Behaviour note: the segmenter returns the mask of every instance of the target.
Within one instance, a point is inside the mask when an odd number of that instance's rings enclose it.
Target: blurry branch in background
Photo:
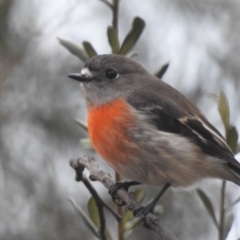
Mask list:
[[[224,240],[227,238],[228,234],[231,229],[233,223],[234,217],[232,207],[240,201],[240,197],[233,202],[229,207],[225,207],[225,197],[226,183],[225,179],[222,183],[221,188],[220,198],[219,221],[217,221],[213,205],[209,197],[202,190],[198,189],[197,192],[201,200],[208,212],[212,220],[218,231],[218,240]],[[218,110],[225,128],[226,141],[228,145],[234,154],[237,154],[240,150],[240,145],[238,142],[238,133],[235,126],[230,124],[230,114],[228,101],[226,96],[222,91],[219,96],[213,94],[209,94],[209,97],[213,99],[218,105]]]
[[[13,2],[12,0],[2,0],[4,1],[0,1],[0,64],[0,85],[7,72],[7,68],[9,68],[9,64],[8,63],[10,56],[11,55],[12,55],[11,51],[7,38],[9,34],[8,20]]]
[[[6,77],[16,65],[20,63],[24,57],[29,43],[35,36],[39,34],[34,25],[34,21],[31,23],[33,24],[30,29],[25,29],[24,34],[17,34],[13,28],[10,23],[11,15],[15,5],[19,1],[15,0],[1,0],[0,3],[0,64],[0,83],[2,78],[6,78]],[[31,8],[31,5],[28,6]],[[33,13],[31,12],[30,16]]]
[[[8,21],[11,9],[14,2],[13,0],[4,0],[0,1],[0,52],[1,54],[0,59],[7,56],[11,50],[7,39],[9,32],[9,30]]]
[[[109,174],[99,170],[99,167],[94,159],[86,156],[75,160],[74,159],[70,160],[70,164],[76,172],[77,177],[75,178],[77,179],[81,178],[84,168],[88,169],[90,173],[90,179],[93,181],[99,181],[108,189],[110,189],[115,183]],[[176,237],[171,233],[163,226],[161,225],[159,220],[154,214],[150,213],[146,214],[148,215],[143,215],[139,217],[145,222],[147,228],[148,228],[154,231],[164,240],[176,240]],[[133,197],[133,194],[129,193],[123,189],[118,189],[116,193],[119,198],[126,202],[128,209],[132,211],[136,210],[142,207],[140,203],[136,201]],[[107,239],[105,238],[99,238],[102,239]]]

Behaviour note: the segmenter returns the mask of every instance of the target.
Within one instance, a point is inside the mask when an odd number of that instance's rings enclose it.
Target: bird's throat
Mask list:
[[[89,136],[93,145],[94,149],[111,165],[116,165],[119,163],[123,164],[127,162],[132,151],[132,147],[130,143],[131,135],[129,131],[132,127],[136,120],[133,113],[131,108],[124,99],[118,99],[108,103],[95,108],[90,108],[88,112],[88,122]]]

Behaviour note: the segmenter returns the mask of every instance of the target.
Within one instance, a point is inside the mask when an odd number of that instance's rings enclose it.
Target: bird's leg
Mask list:
[[[127,204],[123,201],[124,200],[119,199],[116,195],[117,190],[122,189],[126,190],[127,192],[129,188],[130,187],[135,185],[139,185],[140,183],[135,181],[132,181],[128,182],[118,182],[111,186],[109,190],[109,194],[111,195],[112,199],[116,205],[117,204],[119,206],[123,206]]]
[[[149,213],[151,212],[152,213],[154,208],[156,204],[163,195],[167,190],[170,186],[171,185],[170,183],[166,183],[157,195],[152,201],[151,203],[144,207],[142,207],[133,211],[134,216],[138,217],[139,216],[145,216]]]

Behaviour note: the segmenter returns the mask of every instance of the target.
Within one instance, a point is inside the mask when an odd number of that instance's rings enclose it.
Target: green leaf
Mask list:
[[[128,53],[132,48],[135,44],[139,38],[145,26],[145,24],[144,20],[138,17],[137,17],[133,20],[132,27],[132,28],[124,40],[119,52],[120,54],[124,55]]]
[[[92,221],[80,206],[78,206],[78,205],[74,199],[69,199],[71,198],[67,199],[70,201],[73,207],[79,216],[81,216],[85,224],[90,231],[99,239],[100,239],[100,237],[98,231],[98,230]]]
[[[95,225],[99,230],[100,227],[100,220],[98,208],[96,204],[95,198],[91,197],[88,202],[87,205],[88,211],[91,219]],[[112,239],[110,234],[108,230],[106,228],[105,230],[105,235],[108,240],[111,240]]]
[[[230,119],[229,106],[227,98],[224,92],[221,92],[219,98],[218,102],[218,106],[219,112],[221,116],[223,122],[226,130],[227,130],[230,124]]]
[[[154,75],[160,79],[161,79],[166,72],[169,66],[169,63],[165,63],[164,65],[160,67],[160,68]]]
[[[236,153],[237,152],[238,144],[238,133],[235,126],[230,126],[227,130],[226,136],[226,140],[228,145],[231,149],[233,153]]]
[[[88,138],[83,138],[81,139],[80,140],[80,144],[83,148],[88,149],[93,149],[91,142],[92,141]]]
[[[111,26],[109,26],[107,30],[107,32],[109,44],[111,46],[112,52],[113,53],[115,54],[119,52],[119,43],[117,31]]]
[[[113,8],[112,4],[106,0],[99,0],[105,4],[111,9]]]
[[[83,41],[83,43],[82,44],[89,58],[93,57],[97,55],[97,53],[91,44],[92,43],[86,42],[88,41]]]
[[[127,57],[131,59],[132,59],[138,56],[138,53],[136,52],[133,52],[129,53]]]
[[[218,227],[217,221],[215,215],[212,203],[208,196],[201,190],[199,189],[197,189],[197,192],[202,202],[212,219],[216,227]]]
[[[218,101],[219,99],[218,95],[210,93],[209,93],[206,95],[217,103],[220,101]]]
[[[140,203],[142,202],[146,194],[145,190],[141,188],[138,188],[134,190],[134,197],[136,200],[137,201]]]
[[[86,124],[82,123],[82,121],[78,119],[75,119],[75,123],[76,122],[79,127],[80,125],[80,128],[86,131],[87,132],[88,132],[88,128]]]
[[[234,206],[240,202],[240,195],[231,205],[226,208],[226,210],[228,210],[232,208]]]
[[[132,236],[133,232],[132,228],[131,230],[128,230],[124,231],[124,238],[125,240],[130,238]]]
[[[100,226],[100,221],[99,214],[95,199],[92,197],[91,197],[88,202],[87,205],[88,211],[91,219],[97,228],[101,227]]]
[[[132,211],[131,211],[127,209],[126,210],[123,215],[122,221],[124,222],[122,223],[126,223],[133,218],[133,214]]]
[[[126,232],[130,230],[132,230],[136,227],[140,225],[141,221],[141,219],[133,217],[132,219],[124,223],[124,232]]]
[[[232,211],[230,210],[226,212],[225,211],[224,222],[224,226],[223,233],[224,239],[226,239],[231,229],[234,219],[234,215]]]
[[[78,43],[68,40],[60,38],[56,38],[58,39],[60,44],[64,46],[68,51],[77,57],[84,62],[85,62],[89,59],[88,58],[84,50]]]
[[[163,214],[164,212],[164,208],[162,204],[158,204],[154,207],[153,212],[156,214]]]
[[[240,144],[238,143],[237,147],[236,154],[240,152]]]

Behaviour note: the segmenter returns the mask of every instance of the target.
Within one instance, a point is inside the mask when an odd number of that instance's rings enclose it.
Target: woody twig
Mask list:
[[[76,159],[71,159],[70,162],[70,166],[74,169],[75,169],[77,175],[76,179],[80,178],[78,177],[79,169],[81,169],[80,173],[81,171],[82,173],[82,169],[86,168],[89,170],[90,174],[89,178],[93,181],[98,181],[100,182],[108,189],[115,184],[110,174],[104,172],[104,171],[100,170],[98,165],[94,159],[87,156],[84,156],[84,157]],[[161,238],[163,240],[177,240],[177,238],[162,225],[159,220],[154,214],[150,213],[149,212],[146,216],[142,215],[143,216],[138,216],[144,221],[147,228],[152,230],[156,232]],[[131,193],[130,194],[126,191],[123,189],[118,189],[116,192],[117,197],[123,200],[126,204],[129,210],[133,211],[138,209],[142,207],[141,204],[136,201]]]

